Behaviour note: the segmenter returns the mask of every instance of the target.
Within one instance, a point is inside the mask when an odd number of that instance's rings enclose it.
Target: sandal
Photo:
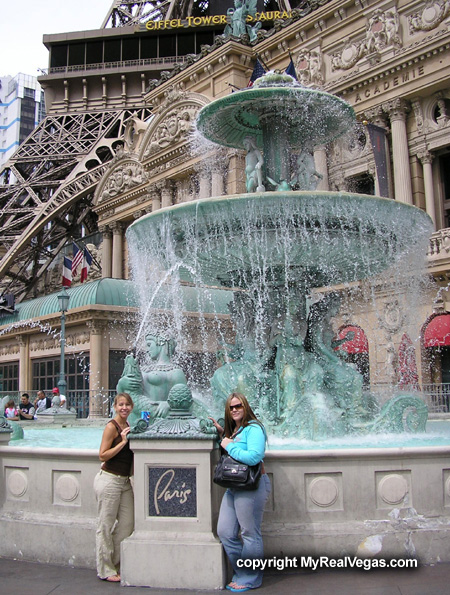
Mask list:
[[[102,579],[108,582],[120,582],[121,579],[119,575],[113,575],[108,577],[104,579]]]

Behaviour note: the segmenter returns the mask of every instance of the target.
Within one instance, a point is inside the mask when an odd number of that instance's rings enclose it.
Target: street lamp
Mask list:
[[[61,395],[66,395],[66,391],[67,385],[65,378],[65,362],[64,357],[65,353],[65,320],[66,318],[65,313],[68,309],[68,305],[70,297],[67,292],[63,286],[62,292],[57,296],[59,304],[61,315],[61,324],[60,347],[60,376],[58,381],[57,386]]]

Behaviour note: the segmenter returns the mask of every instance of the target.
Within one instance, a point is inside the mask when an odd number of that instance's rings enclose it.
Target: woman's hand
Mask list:
[[[224,429],[213,417],[209,416],[208,419],[210,419],[217,430],[220,436],[222,436],[224,433]]]
[[[226,446],[233,442],[233,440],[229,438],[224,438],[221,442],[221,447],[224,449],[226,449]]]
[[[131,429],[130,427],[126,427],[121,433],[122,440],[123,442],[127,442],[127,436]]]

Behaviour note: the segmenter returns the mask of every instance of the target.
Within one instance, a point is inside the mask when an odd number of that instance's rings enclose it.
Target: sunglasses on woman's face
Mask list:
[[[229,410],[230,408],[230,411],[236,410],[240,410],[243,406],[242,404],[238,404],[236,405],[230,405]]]

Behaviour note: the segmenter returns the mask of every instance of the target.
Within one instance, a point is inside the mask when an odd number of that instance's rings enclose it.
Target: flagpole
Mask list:
[[[101,266],[100,264],[95,258],[89,250],[89,254],[90,254],[93,261],[93,262],[99,270],[101,270]],[[76,245],[79,250],[80,250],[80,247],[73,237],[71,238],[74,245]],[[83,242],[81,242],[83,250],[86,249],[87,249],[86,244]]]
[[[270,69],[259,54],[257,53],[256,52],[256,57],[262,64],[266,70],[267,71],[271,70]]]

